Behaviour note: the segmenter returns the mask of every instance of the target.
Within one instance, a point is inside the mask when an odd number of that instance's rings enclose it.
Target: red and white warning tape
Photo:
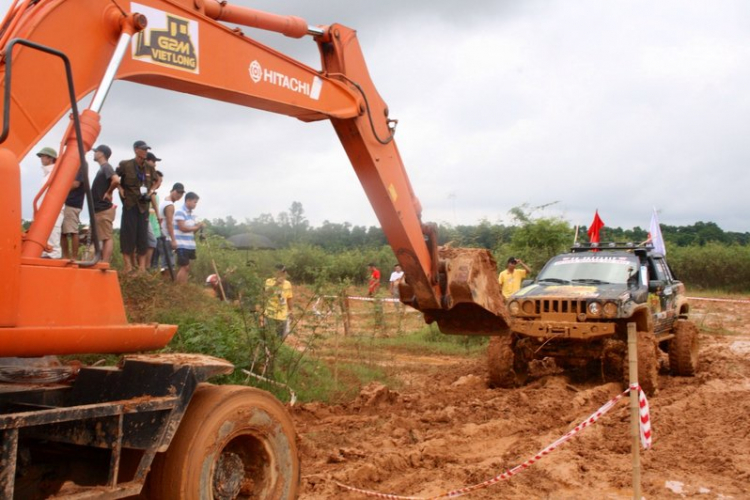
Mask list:
[[[399,302],[399,300],[394,298],[384,297],[377,297],[355,296],[347,296],[346,298],[350,300],[370,301],[391,302]],[[338,298],[338,296],[320,296],[326,298]]]
[[[708,301],[714,302],[737,303],[743,303],[750,304],[750,300],[744,299],[729,299],[715,298],[693,297],[688,297],[689,300]]]
[[[627,389],[609,401],[586,419],[579,423],[576,427],[523,463],[484,482],[462,488],[444,492],[438,495],[429,497],[413,496],[405,496],[381,493],[357,488],[337,482],[334,483],[341,488],[368,496],[397,500],[435,500],[443,498],[456,498],[476,490],[484,488],[509,478],[540,460],[587,427],[593,425],[597,420],[611,409],[615,404],[632,390],[639,390],[640,419],[639,424],[642,447],[649,449],[652,443],[652,436],[650,424],[649,406],[645,395],[638,384],[633,384]]]
[[[639,398],[639,414],[640,420],[639,424],[641,444],[646,451],[652,447],[652,436],[650,418],[649,405],[644,392],[643,392],[636,383],[630,386],[629,390],[638,390]]]

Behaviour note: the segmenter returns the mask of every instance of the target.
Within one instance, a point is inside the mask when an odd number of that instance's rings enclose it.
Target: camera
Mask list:
[[[151,195],[144,193],[145,194],[140,194],[139,199],[139,201],[144,202],[150,202],[151,198]]]

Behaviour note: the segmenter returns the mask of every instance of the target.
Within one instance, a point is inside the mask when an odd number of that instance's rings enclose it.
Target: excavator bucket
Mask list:
[[[500,335],[509,333],[509,321],[497,277],[497,268],[495,260],[487,249],[439,247],[438,251],[440,284],[443,292],[443,309],[425,311],[425,320],[429,323],[436,321],[441,332],[447,334],[472,335]]]

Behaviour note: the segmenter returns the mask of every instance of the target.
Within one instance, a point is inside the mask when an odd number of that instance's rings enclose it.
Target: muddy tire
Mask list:
[[[603,344],[601,363],[601,371],[604,382],[614,382],[618,383],[622,380],[627,380],[628,376],[624,375],[623,370],[627,373],[627,344],[623,341],[612,339],[606,339]]]
[[[653,396],[658,388],[658,357],[657,353],[658,347],[654,334],[651,332],[642,332],[638,331],[637,336],[638,382],[647,396]],[[625,387],[629,387],[629,365],[626,351],[623,364],[623,380]]]
[[[300,465],[293,422],[282,405],[271,394],[254,388],[201,384],[194,395],[177,432],[166,452],[158,454],[148,478],[147,495],[153,499],[213,499],[220,500],[238,498],[269,499],[295,499],[299,495]]]
[[[530,369],[530,363],[534,358],[534,350],[530,338],[524,338],[512,343],[511,346],[514,354],[513,367],[516,385],[521,386],[525,384],[528,378]]]
[[[512,335],[491,336],[487,352],[489,382],[489,386],[493,388],[512,388],[516,386],[516,376],[514,370],[514,354],[512,346]]]
[[[675,337],[669,341],[669,363],[671,374],[678,376],[694,376],[698,367],[699,339],[699,332],[697,326],[693,323],[689,321],[680,319],[675,323],[674,332]]]

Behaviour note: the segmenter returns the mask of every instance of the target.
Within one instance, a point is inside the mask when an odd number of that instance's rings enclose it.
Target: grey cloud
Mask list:
[[[300,0],[282,3],[265,0],[238,2],[262,10],[301,16],[314,25],[339,22],[357,30],[375,84],[399,123],[396,141],[427,220],[471,224],[482,218],[508,221],[508,209],[528,202],[531,206],[562,200],[544,213],[561,215],[575,224],[589,224],[597,207],[608,226],[647,226],[653,206],[659,210],[663,224],[678,225],[711,219],[727,230],[746,231],[749,146],[744,136],[750,113],[750,101],[744,96],[750,80],[750,5],[736,0],[717,4],[699,1],[471,2]],[[290,118],[126,82],[116,82],[102,115],[102,141],[113,147],[117,160],[129,157],[133,140],[145,138],[162,159],[167,178],[200,187],[203,216],[243,218],[286,210],[293,200],[301,201],[313,225],[328,220],[375,225],[375,216],[329,123],[306,124]],[[316,68],[319,64],[317,48],[312,39],[293,40],[247,28],[243,32]],[[29,189],[40,179],[35,157],[24,160],[24,216],[30,217]]]

